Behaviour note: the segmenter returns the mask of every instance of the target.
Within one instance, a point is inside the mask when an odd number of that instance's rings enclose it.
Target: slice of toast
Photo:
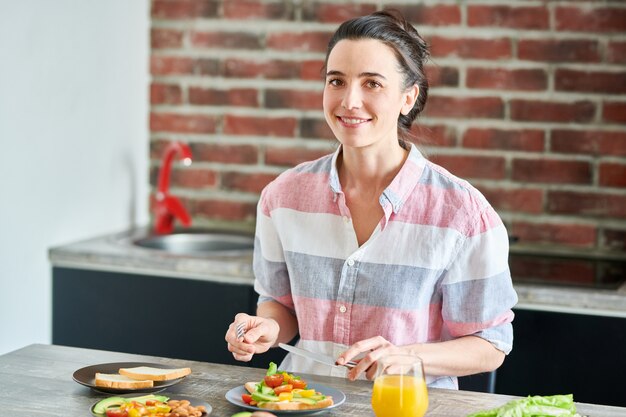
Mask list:
[[[134,389],[151,388],[155,385],[152,380],[139,380],[133,379],[123,375],[115,374],[110,374],[96,373],[95,378],[95,385],[99,387],[113,388],[120,389]]]
[[[140,380],[165,381],[180,378],[190,374],[192,369],[188,368],[160,368],[141,366],[142,367],[126,368],[120,368],[118,373],[133,379]]]

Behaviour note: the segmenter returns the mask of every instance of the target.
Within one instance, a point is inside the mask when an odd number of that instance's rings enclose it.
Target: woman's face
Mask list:
[[[397,144],[397,122],[400,112],[408,113],[412,108],[418,93],[418,86],[402,92],[402,75],[399,71],[396,57],[392,49],[380,41],[371,39],[342,40],[335,45],[328,57],[326,79],[323,97],[323,107],[326,120],[338,140],[345,146],[358,147]]]

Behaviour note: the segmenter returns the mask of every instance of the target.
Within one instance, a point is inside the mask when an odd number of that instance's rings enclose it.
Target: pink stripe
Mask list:
[[[352,305],[329,300],[324,300],[302,297],[295,297],[296,313],[300,317],[299,324],[300,337],[306,340],[329,341],[350,345],[358,341],[380,335],[394,344],[402,345],[439,340],[443,322],[441,316],[441,304],[430,305],[427,309],[417,311],[411,311],[380,307],[360,305]],[[338,308],[342,305],[346,307],[345,313],[341,313]],[[336,318],[339,334],[335,335]]]
[[[283,208],[288,208],[302,212],[335,214],[340,215],[338,206],[333,200],[334,194],[330,186],[328,173],[320,173],[298,172],[294,170],[290,170],[279,176],[271,186],[272,188],[271,193],[265,194],[268,198],[264,199],[263,214],[268,216],[271,210],[278,207]]]
[[[457,337],[469,335],[476,333],[485,329],[512,322],[514,315],[513,311],[509,311],[491,321],[474,323],[450,322],[446,322],[446,325],[450,333],[453,337]]]
[[[474,196],[466,190],[454,189],[445,189],[426,184],[418,184],[414,191],[418,197],[409,199],[403,208],[393,220],[414,224],[429,225],[444,228],[451,228],[467,236],[471,236],[486,232],[501,223],[500,219],[492,208],[485,209],[482,199],[478,195]],[[485,211],[480,222],[468,222],[472,215],[477,216],[479,211]],[[467,213],[468,209],[472,212]]]
[[[292,297],[291,294],[287,295],[278,297],[274,297],[275,300],[280,303],[293,310],[294,308],[294,302]]]

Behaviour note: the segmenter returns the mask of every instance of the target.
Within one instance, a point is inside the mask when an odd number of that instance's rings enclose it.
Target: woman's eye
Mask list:
[[[329,85],[334,86],[340,86],[342,85],[342,81],[338,79],[329,79],[328,82]]]
[[[379,83],[375,81],[367,81],[366,84],[367,87],[371,89],[375,89],[376,88],[382,87],[383,86]]]

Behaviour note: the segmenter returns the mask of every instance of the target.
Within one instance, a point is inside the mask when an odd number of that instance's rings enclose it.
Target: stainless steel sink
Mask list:
[[[179,255],[238,255],[252,250],[254,243],[254,237],[249,235],[240,234],[228,232],[205,232],[181,232],[164,235],[151,235],[133,239],[132,241],[133,245],[141,247]]]

